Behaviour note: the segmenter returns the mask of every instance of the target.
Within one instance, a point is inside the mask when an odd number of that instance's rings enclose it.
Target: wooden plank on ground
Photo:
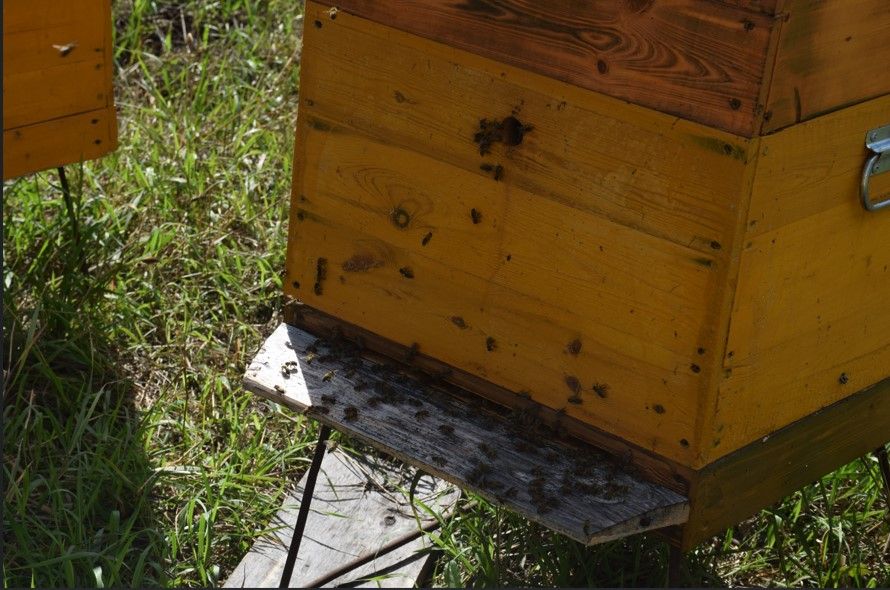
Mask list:
[[[327,453],[322,464],[290,588],[315,587],[314,583],[331,572],[368,553],[375,553],[388,543],[411,536],[418,532],[418,525],[407,494],[415,470],[392,461],[370,456],[356,456],[335,448]],[[277,587],[291,540],[306,479],[305,474],[296,489],[285,499],[283,507],[269,525],[272,532],[258,540],[225,582],[224,587]],[[320,586],[335,587],[346,584],[352,587],[413,587],[430,564],[429,543],[424,535]],[[459,490],[439,479],[424,474],[416,485],[415,500],[423,502],[443,518],[448,518],[459,496]],[[422,526],[434,520],[427,513],[420,512]]]
[[[542,431],[532,413],[504,415],[475,398],[469,400],[453,395],[437,384],[362,357],[345,342],[326,343],[297,328],[283,324],[269,337],[245,373],[245,388],[307,414],[437,476],[474,491],[556,531],[585,543],[596,543],[684,522],[689,512],[686,497],[639,478],[596,449],[570,441],[557,441],[558,432]]]

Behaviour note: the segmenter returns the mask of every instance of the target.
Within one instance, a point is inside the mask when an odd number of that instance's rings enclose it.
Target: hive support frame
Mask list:
[[[307,475],[307,479],[301,501],[298,515],[279,585],[279,588],[289,588],[294,567],[301,543],[313,496],[316,483],[326,448],[326,444],[332,429],[326,425],[321,425],[312,461]]]

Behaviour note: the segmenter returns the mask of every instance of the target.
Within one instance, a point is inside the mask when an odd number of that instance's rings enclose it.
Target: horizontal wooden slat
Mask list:
[[[97,158],[117,148],[117,130],[115,110],[111,107],[5,131],[3,138],[3,174],[4,180],[46,169],[86,160]]]
[[[730,332],[724,359],[725,378],[720,387],[717,424],[712,443],[715,458],[854,393],[890,375],[890,314],[886,313],[890,293],[890,215],[883,211],[868,213],[859,204],[859,182],[866,155],[864,144],[866,131],[889,121],[890,95],[798,125],[762,139],[761,151],[751,203]]]
[[[695,477],[691,498],[692,509],[688,523],[683,527],[682,547],[689,549],[778,501],[828,473],[890,441],[890,378],[850,396],[818,412],[813,413],[775,433],[758,440],[706,467]],[[782,389],[776,389],[773,397],[781,397]]]
[[[318,344],[312,335],[282,323],[268,339],[246,370],[244,384],[249,390],[292,407],[441,478],[474,491],[556,531],[584,543],[596,543],[684,522],[689,512],[685,497],[635,477],[592,447],[539,437],[533,425],[516,422],[520,417],[507,418],[481,406],[468,404],[436,387],[430,387],[393,370],[381,369],[334,342]]]
[[[96,110],[111,105],[110,14],[107,0],[79,0],[63,3],[40,1],[10,0],[4,3],[4,61],[3,81],[4,93],[3,126],[7,130],[53,119]]]
[[[9,130],[59,118],[104,108],[110,101],[107,91],[105,64],[100,55],[93,61],[85,61],[63,64],[47,69],[4,75],[4,129]]]
[[[104,0],[78,0],[71,3],[80,9],[70,14],[61,13],[67,18],[59,19],[54,9],[50,14],[37,12],[30,3],[19,0],[7,0],[8,7],[4,8],[5,13],[26,13],[28,18],[23,24],[29,25],[16,30],[4,22],[3,52],[4,75],[9,75],[41,70],[84,61],[103,61],[108,22],[101,18]],[[49,18],[51,13],[55,18]]]
[[[510,64],[641,105],[749,137],[753,135],[760,110],[757,105],[773,21],[767,13],[774,3],[744,3],[695,0],[653,0],[628,2],[558,0],[544,3],[531,0],[494,0],[474,2],[455,0],[343,0],[325,3],[344,11]]]
[[[787,0],[783,10],[788,20],[782,25],[776,64],[763,124],[763,132],[767,133],[828,112],[886,94],[890,94],[890,77],[886,74],[890,61],[890,9],[886,0]]]
[[[303,65],[301,69],[301,126],[311,125],[313,114],[340,122],[384,142],[401,146],[480,174],[480,165],[503,166],[504,183],[678,243],[718,255],[731,227],[749,144],[747,140],[619,101],[344,14],[320,29],[309,25],[305,32]],[[533,128],[518,147],[508,148],[495,142],[483,157],[473,140],[482,119],[499,120],[512,115]],[[307,21],[326,15],[327,11],[313,2],[307,3]],[[295,167],[298,182],[303,169]]]

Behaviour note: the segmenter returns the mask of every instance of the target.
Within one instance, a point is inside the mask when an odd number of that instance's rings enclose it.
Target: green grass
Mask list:
[[[54,170],[17,180],[5,187],[4,286],[4,510],[4,586],[207,586],[224,579],[269,521],[285,491],[306,467],[315,426],[295,415],[244,392],[239,385],[245,363],[278,321],[299,65],[300,4],[291,0],[150,1],[116,2],[116,79],[121,148],[104,159],[69,168],[80,224],[82,256],[78,256]],[[697,549],[686,558],[685,573],[690,584],[890,585],[887,543],[890,534],[872,460],[866,459],[847,466]],[[593,548],[583,547],[480,500],[431,536],[443,555],[433,579],[437,585],[663,585],[668,554],[658,538],[642,536]]]

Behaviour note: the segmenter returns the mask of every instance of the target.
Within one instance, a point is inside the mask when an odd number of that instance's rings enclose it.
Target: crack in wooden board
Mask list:
[[[690,511],[686,497],[635,476],[593,447],[534,437],[525,426],[484,410],[480,405],[464,402],[433,386],[360,357],[346,354],[293,326],[282,324],[271,334],[245,372],[244,385],[248,390],[307,414],[419,468],[501,504],[550,529],[589,545],[685,522]]]

